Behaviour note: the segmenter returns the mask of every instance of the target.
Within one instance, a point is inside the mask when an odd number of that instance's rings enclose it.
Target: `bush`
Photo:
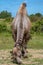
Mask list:
[[[0,24],[0,32],[6,31],[7,30],[7,26],[5,24],[4,22],[4,24]]]
[[[11,13],[6,11],[2,11],[0,14],[0,18],[4,18],[3,19],[7,18],[12,17]]]
[[[29,16],[31,21],[34,22],[38,21],[39,20],[43,17],[41,13],[35,13],[37,14],[32,14]]]
[[[10,18],[6,18],[4,22],[12,22],[13,18],[9,17]]]
[[[32,26],[31,30],[31,33],[38,32],[43,32],[43,20],[41,21],[40,21],[34,22],[36,23]]]

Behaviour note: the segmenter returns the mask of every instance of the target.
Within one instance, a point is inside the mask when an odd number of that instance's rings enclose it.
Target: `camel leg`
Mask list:
[[[15,60],[18,64],[21,64],[22,63],[21,56],[21,51],[20,47],[17,46],[13,48],[13,56]]]
[[[22,56],[25,58],[29,57],[26,55],[28,54],[27,47],[27,42],[24,41],[23,45],[22,46]]]
[[[28,54],[27,56],[28,52],[27,47],[27,42],[30,40],[31,36],[29,33],[25,35],[24,38],[22,48],[22,54],[24,57],[28,57]]]

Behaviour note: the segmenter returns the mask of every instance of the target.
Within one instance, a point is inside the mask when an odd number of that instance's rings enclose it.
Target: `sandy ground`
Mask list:
[[[43,49],[38,50],[36,49],[28,49],[28,58],[26,59],[22,59],[24,65],[43,65]],[[10,51],[12,50],[0,50],[0,65],[16,65],[18,64],[13,63],[11,58],[11,54]]]

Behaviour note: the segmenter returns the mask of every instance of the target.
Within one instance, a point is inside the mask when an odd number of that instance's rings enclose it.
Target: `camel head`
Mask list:
[[[22,15],[26,14],[26,3],[22,3],[18,11],[18,13],[20,13]]]

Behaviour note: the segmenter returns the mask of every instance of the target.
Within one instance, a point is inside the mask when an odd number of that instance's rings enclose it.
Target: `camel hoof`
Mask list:
[[[21,58],[17,57],[17,59],[16,59],[18,64],[22,64],[22,62]]]
[[[28,58],[28,56],[26,52],[23,57],[26,58]]]
[[[28,56],[24,56],[24,58],[28,58]]]

